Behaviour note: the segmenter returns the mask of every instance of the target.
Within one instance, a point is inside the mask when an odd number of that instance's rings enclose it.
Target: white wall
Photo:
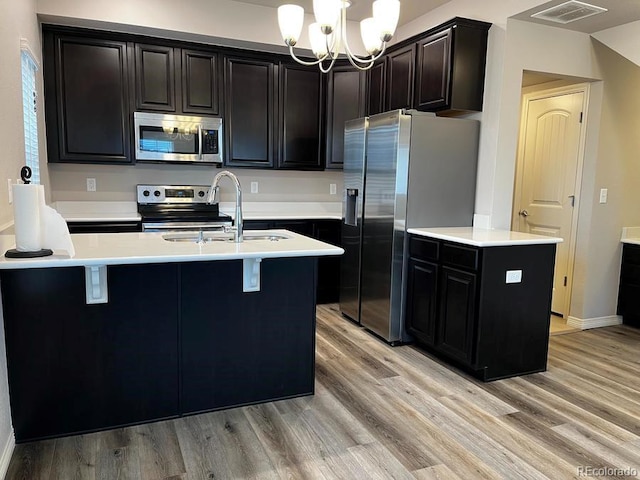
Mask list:
[[[10,0],[0,0],[0,66],[0,103],[2,110],[0,117],[0,143],[3,147],[0,159],[0,219],[0,226],[12,221],[12,209],[8,202],[7,178],[15,179],[25,161],[24,152],[24,141],[21,78],[20,38],[27,40],[36,54],[40,51],[40,37],[35,12],[35,0],[22,0],[18,2]],[[11,454],[13,440],[7,382],[6,359],[4,339],[4,327],[0,325],[0,456]],[[7,465],[0,463],[0,476],[5,475],[1,469]],[[7,457],[1,457],[0,462],[8,461]],[[0,307],[0,323],[2,322],[2,312]],[[38,106],[42,107],[41,99]]]
[[[640,66],[640,20],[598,32],[591,36],[597,40],[620,54],[636,64]]]

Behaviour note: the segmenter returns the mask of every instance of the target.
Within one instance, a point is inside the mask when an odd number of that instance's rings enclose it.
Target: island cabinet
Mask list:
[[[129,105],[130,99],[127,42],[112,39],[109,35],[93,36],[86,34],[72,34],[64,31],[56,33],[46,30],[43,33],[43,45],[44,83],[48,157],[48,162],[99,163],[130,163],[132,159],[131,152]]]
[[[315,258],[299,258],[295,259],[266,259],[261,262],[261,291],[239,296],[233,293],[242,283],[242,262],[196,262],[182,266],[181,285],[181,315],[180,344],[182,372],[181,407],[182,413],[192,413],[314,393],[315,303]]]
[[[23,442],[123,426],[199,412],[312,394],[314,387],[316,257],[266,258],[261,261],[260,292],[243,292],[243,260],[228,260],[107,266],[108,302],[87,305],[85,290],[85,267],[31,268],[19,270],[0,270],[11,412],[16,441]]]
[[[550,307],[555,256],[555,244],[518,245],[478,247],[414,235],[410,235],[409,246],[405,324],[407,330],[421,346],[486,381],[546,370],[550,316]],[[507,272],[521,272],[521,280],[515,283],[507,283]]]
[[[622,316],[624,324],[636,327],[640,327],[640,245],[625,243],[623,247],[618,299],[617,314]]]
[[[317,219],[315,220],[248,220],[243,223],[246,230],[286,229],[337,246],[341,245],[341,220],[333,219]],[[340,257],[327,257],[318,258],[318,276],[316,294],[316,304],[322,304],[339,302],[340,286]]]
[[[176,334],[178,327],[178,264],[110,266],[108,270],[109,302],[102,304],[85,304],[85,267],[4,270],[0,272],[4,318],[11,413],[17,442],[89,431],[175,416],[179,414],[179,360]]]

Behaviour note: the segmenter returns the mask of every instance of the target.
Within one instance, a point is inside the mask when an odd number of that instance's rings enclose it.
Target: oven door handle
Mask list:
[[[202,160],[203,140],[203,132],[202,125],[198,124],[197,129],[198,127],[198,160]]]

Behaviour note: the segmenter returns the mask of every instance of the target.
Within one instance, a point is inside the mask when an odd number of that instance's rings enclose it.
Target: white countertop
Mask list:
[[[544,244],[550,244],[561,243],[564,239],[556,237],[550,237],[513,231],[475,228],[471,227],[442,227],[438,228],[409,228],[407,233],[433,238],[480,247]]]
[[[11,235],[0,235],[0,269],[48,268],[57,267],[179,262],[226,260],[252,258],[263,258],[308,257],[340,255],[345,252],[341,248],[285,230],[247,231],[245,236],[283,234],[289,237],[278,241],[262,240],[246,240],[241,243],[219,241],[200,244],[189,242],[170,242],[163,239],[163,233],[121,233],[75,234],[71,236],[77,254],[72,259],[65,255],[59,255],[54,252],[53,256],[30,259],[9,259],[3,256],[5,251],[15,247],[15,237]]]
[[[339,221],[342,217],[342,202],[243,202],[243,216],[244,220],[338,219]],[[57,201],[53,206],[63,217],[67,222],[140,221],[141,217],[137,211],[137,202],[95,201]],[[235,206],[233,202],[220,202],[220,211],[233,217],[235,213]]]
[[[640,245],[640,227],[623,227],[622,232],[621,239],[621,243],[625,243],[629,244]]]

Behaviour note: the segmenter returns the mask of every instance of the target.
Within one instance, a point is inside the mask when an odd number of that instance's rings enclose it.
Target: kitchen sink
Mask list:
[[[172,233],[163,235],[162,237],[165,241],[174,242],[200,243],[221,242],[234,242],[234,238],[233,234],[228,234],[204,232],[182,232],[180,233]],[[257,233],[245,232],[243,235],[243,241],[256,241],[260,240],[265,241],[271,241],[273,242],[292,238],[290,236],[276,233],[267,233],[263,232]]]

